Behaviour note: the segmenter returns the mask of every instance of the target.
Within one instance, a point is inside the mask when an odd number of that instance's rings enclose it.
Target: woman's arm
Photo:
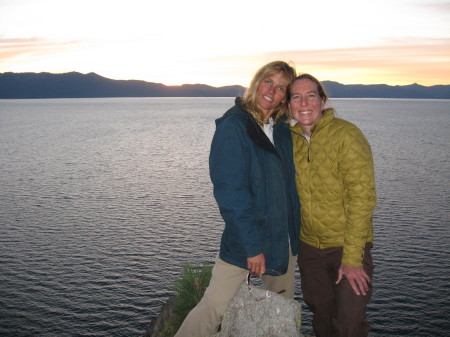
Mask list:
[[[342,260],[342,264],[357,267],[362,266],[362,259],[365,245],[369,235],[372,230],[372,217],[376,202],[375,182],[373,161],[371,149],[367,140],[359,129],[355,125],[346,132],[339,161],[339,168],[342,176],[344,187],[344,204],[347,222],[344,237],[344,247]]]
[[[253,199],[251,189],[250,174],[251,164],[251,156],[250,141],[246,132],[245,121],[238,117],[230,116],[222,121],[217,127],[212,143],[209,161],[210,165],[210,174],[212,182],[214,186],[214,195],[225,223],[226,228],[228,232],[233,234],[233,239],[245,253],[247,258],[258,256],[262,251],[254,218]]]

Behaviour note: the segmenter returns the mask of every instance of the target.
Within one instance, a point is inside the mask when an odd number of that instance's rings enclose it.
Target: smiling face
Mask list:
[[[291,96],[289,103],[289,110],[291,115],[300,125],[303,131],[309,136],[311,135],[311,129],[322,116],[322,112],[324,104],[324,100],[320,96],[317,84],[307,78],[303,78],[295,81],[291,86],[290,92]]]
[[[282,103],[286,96],[287,81],[283,72],[280,71],[263,79],[260,83],[257,89],[256,94],[256,102],[257,106],[261,109],[264,115],[264,121],[267,122],[269,118],[272,114],[275,109]]]

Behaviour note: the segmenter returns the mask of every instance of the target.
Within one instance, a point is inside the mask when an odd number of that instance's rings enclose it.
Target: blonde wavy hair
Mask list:
[[[263,66],[257,71],[243,97],[243,103],[244,107],[254,118],[259,124],[263,124],[263,113],[257,104],[257,91],[260,84],[264,79],[282,71],[286,86],[286,96],[289,91],[289,87],[297,75],[294,67],[283,61],[273,61]],[[271,117],[272,117],[276,123],[287,111],[287,101],[286,97],[279,106],[274,111]]]

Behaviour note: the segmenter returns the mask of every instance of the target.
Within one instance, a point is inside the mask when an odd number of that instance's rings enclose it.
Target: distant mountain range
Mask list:
[[[64,98],[124,97],[234,97],[242,95],[246,91],[244,87],[237,85],[214,87],[202,84],[186,84],[179,86],[167,86],[163,84],[136,80],[115,80],[106,78],[94,73],[83,74],[76,72],[72,72],[60,74],[44,73],[17,73],[7,72],[0,74],[0,99]],[[428,87],[416,84],[401,86],[392,86],[383,84],[373,85],[361,85],[357,84],[347,85],[325,80],[323,84],[331,98],[404,98],[427,99],[450,99],[450,85],[437,85]]]

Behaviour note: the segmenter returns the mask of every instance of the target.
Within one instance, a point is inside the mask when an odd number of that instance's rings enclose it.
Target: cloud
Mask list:
[[[286,52],[286,54],[291,56],[294,60],[298,62],[298,66],[302,68],[303,60],[305,60],[307,65],[326,67],[365,68],[381,68],[394,66],[398,66],[403,64],[424,63],[439,63],[445,60],[448,61],[450,57],[450,44],[433,44],[429,45],[395,45],[336,49]]]
[[[435,1],[433,2],[428,2],[420,4],[419,6],[427,8],[441,12],[450,12],[450,2],[443,2],[445,3]]]
[[[348,84],[352,83],[369,84],[381,83],[396,84],[403,84],[420,83],[426,85],[437,84],[449,84],[450,74],[450,39],[418,39],[406,38],[402,39],[390,40],[388,44],[377,46],[346,48],[320,49],[310,50],[289,50],[259,54],[247,55],[243,57],[236,57],[230,60],[237,65],[238,61],[244,63],[261,65],[275,59],[279,59],[294,62],[298,72],[309,72],[324,80],[331,80]]]
[[[36,57],[46,56],[46,55],[62,53],[66,51],[70,48],[79,43],[78,41],[54,42],[45,39],[34,37],[30,38],[0,38],[0,64],[6,64],[27,62]]]
[[[310,72],[321,80],[330,80],[348,84],[375,84],[384,83],[394,85],[417,83],[424,85],[450,84],[450,38],[417,38],[409,37],[384,39],[379,45],[373,46],[340,48],[284,50],[223,57],[188,57],[189,53],[181,57],[176,53],[171,53],[172,57],[164,60],[152,58],[150,54],[143,52],[136,52],[136,48],[124,46],[104,49],[101,43],[89,43],[83,40],[66,40],[58,43],[50,39],[36,38],[5,38],[0,36],[0,71],[37,71],[60,72],[68,71],[93,72],[115,79],[128,79],[133,78],[168,84],[195,83],[203,83],[217,86],[239,84],[247,86],[257,69],[266,63],[278,59],[292,62],[296,67],[298,72]],[[174,63],[179,71],[174,72]]]

